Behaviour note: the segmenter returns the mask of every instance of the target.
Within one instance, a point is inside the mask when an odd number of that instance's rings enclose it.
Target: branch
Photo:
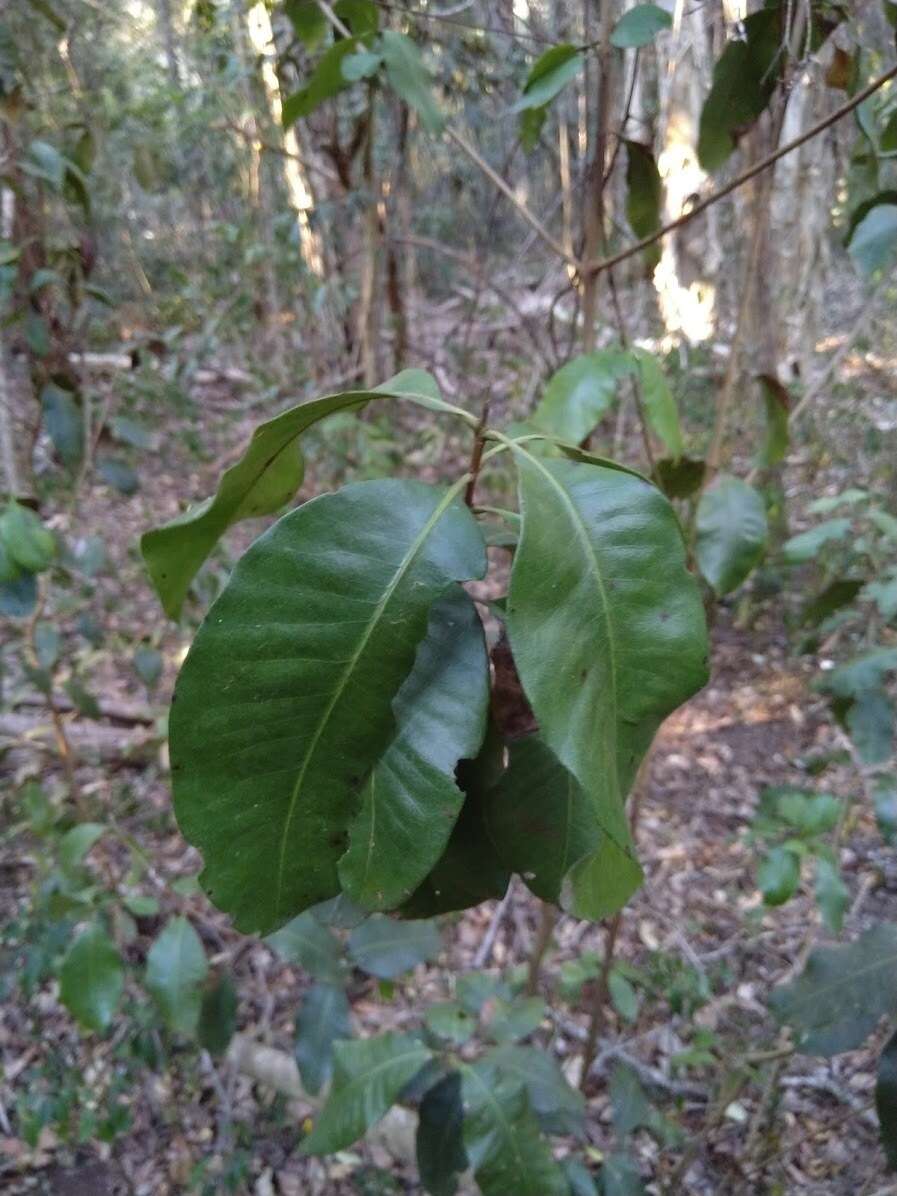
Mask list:
[[[648,236],[607,258],[592,262],[581,263],[581,271],[600,273],[641,252],[674,231],[690,222],[714,204],[819,134],[835,124],[855,109],[897,75],[897,63],[883,75],[874,81],[834,112],[789,142],[783,145],[698,203],[689,211]]]

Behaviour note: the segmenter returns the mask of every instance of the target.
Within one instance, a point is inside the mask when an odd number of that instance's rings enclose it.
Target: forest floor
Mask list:
[[[825,940],[809,883],[782,909],[765,909],[755,886],[757,851],[746,838],[764,786],[788,785],[857,799],[860,789],[827,706],[811,689],[817,661],[796,655],[777,597],[720,609],[713,630],[713,673],[708,686],[664,724],[640,786],[637,836],[648,879],[623,916],[616,956],[660,980],[630,1021],[609,1009],[588,1103],[588,1144],[598,1153],[610,1149],[614,1135],[605,1081],[616,1061],[630,1064],[665,1113],[685,1130],[686,1147],[661,1148],[645,1131],[636,1135],[635,1153],[651,1191],[705,1194],[798,1193],[829,1196],[889,1193],[872,1101],[879,1036],[864,1049],[829,1060],[776,1055],[782,1039],[766,1005],[769,991],[799,969],[810,947]],[[251,1192],[258,1195],[417,1193],[412,1170],[390,1156],[390,1143],[376,1142],[322,1161],[300,1155],[298,1127],[313,1110],[177,1044],[146,1065],[129,1049],[142,1024],[138,995],[106,1039],[79,1033],[58,1001],[58,985],[47,977],[25,1001],[16,987],[46,931],[28,921],[34,888],[42,879],[41,847],[14,817],[0,839],[0,908],[6,910],[0,990],[0,1191],[73,1196],[157,1196],[185,1192]],[[231,971],[239,994],[239,1030],[247,1039],[292,1053],[295,1013],[308,980],[264,943],[239,936],[192,884],[200,859],[180,838],[171,815],[164,743],[157,726],[189,633],[163,624],[135,553],[138,534],[204,493],[252,419],[240,394],[217,382],[191,396],[216,438],[200,461],[173,427],[163,429],[165,448],[143,472],[143,489],[129,499],[102,488],[85,496],[77,519],[105,541],[108,561],[92,599],[106,636],[89,657],[91,689],[103,695],[104,718],[66,714],[80,793],[92,817],[117,827],[94,846],[90,863],[104,886],[124,883],[134,842],[150,863],[143,880],[162,904],[159,915],[136,918],[126,951],[137,967],[165,919],[176,911],[191,918],[214,964]],[[401,979],[388,999],[374,980],[356,973],[350,991],[355,1026],[362,1035],[411,1023],[422,1005],[450,995],[451,976],[476,967],[505,971],[528,961],[539,931],[539,905],[518,879],[495,927],[496,903],[445,920],[445,956]],[[559,995],[567,964],[602,948],[605,930],[561,916],[541,970],[540,991],[554,999],[531,1041],[556,1055],[574,1082],[592,989],[566,1001]],[[849,939],[877,919],[897,916],[897,863],[883,847],[871,815],[856,802],[841,841],[841,867],[852,898],[843,933]],[[34,740],[47,715],[23,702],[15,710],[33,720],[0,759],[0,782],[11,794],[28,777],[61,783],[59,759]],[[78,1124],[90,1102],[120,1111],[120,1126],[99,1146],[79,1141]],[[144,635],[162,651],[166,669],[158,688],[148,695],[129,662]],[[721,1101],[713,1095],[745,1065],[751,1070],[748,1085]],[[333,470],[325,443],[305,487],[313,487]],[[877,394],[873,368],[858,352],[854,366]],[[52,1098],[54,1113],[34,1134],[25,1131]],[[495,933],[487,960],[474,964],[486,936]],[[444,445],[414,466],[425,475]],[[690,1049],[697,1060],[684,1067],[675,1058]]]

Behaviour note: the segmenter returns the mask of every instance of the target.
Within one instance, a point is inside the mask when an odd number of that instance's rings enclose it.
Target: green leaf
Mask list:
[[[637,1019],[639,1008],[638,996],[635,989],[624,973],[616,968],[612,968],[608,977],[608,986],[610,998],[615,1010],[625,1021],[632,1023]]]
[[[418,888],[443,854],[465,797],[454,781],[458,760],[476,756],[484,737],[489,696],[489,669],[482,626],[472,601],[459,585],[431,608],[427,634],[418,648],[414,666],[392,704],[397,734],[363,787],[361,811],[349,829],[349,848],[339,863],[339,877],[346,895],[361,905],[374,910],[396,908]]]
[[[330,1154],[352,1145],[373,1125],[382,1118],[399,1096],[405,1086],[432,1057],[432,1052],[410,1036],[387,1032],[375,1038],[360,1041],[338,1042],[334,1045],[335,1069],[333,1087],[329,1100],[316,1120],[312,1133],[302,1142],[302,1150],[309,1154]]]
[[[44,670],[50,671],[58,660],[60,647],[60,635],[58,629],[51,624],[44,622],[40,622],[35,626],[33,636],[34,647],[39,666]]]
[[[430,606],[453,582],[484,574],[485,548],[475,520],[457,498],[459,485],[448,491],[409,480],[361,482],[316,499],[283,518],[247,551],[200,629],[178,679],[169,725],[175,809],[182,831],[203,853],[207,865],[202,879],[215,903],[234,915],[240,929],[265,933],[341,890],[336,865],[346,849],[349,828],[359,811],[363,783],[394,737],[393,700],[412,668],[417,648],[427,628]]]
[[[486,798],[486,820],[490,836],[504,864],[523,878],[530,889],[542,900],[560,904],[564,880],[574,865],[597,850],[600,840],[590,800],[586,792],[537,735],[510,744],[508,768]]]
[[[212,984],[203,990],[197,1029],[198,1043],[215,1058],[222,1056],[227,1050],[236,1028],[238,1001],[237,994],[231,979],[225,974],[213,979]]]
[[[814,836],[827,833],[834,829],[842,815],[844,806],[843,801],[829,794],[805,793],[785,788],[764,791],[775,798],[778,815],[803,836]]]
[[[324,40],[328,27],[327,19],[316,0],[285,0],[285,13],[292,24],[296,34],[309,50],[316,50]]]
[[[31,614],[37,604],[37,583],[35,575],[27,574],[13,580],[0,584],[0,614],[16,618],[26,617]]]
[[[34,140],[29,145],[26,156],[22,163],[22,169],[31,176],[45,180],[57,191],[61,191],[65,180],[67,159],[53,146],[41,140]]]
[[[655,233],[662,226],[663,185],[652,148],[639,142],[624,139],[627,153],[627,170],[626,174],[627,194],[626,204],[627,218],[634,234],[640,239]],[[643,254],[647,269],[652,272],[660,260],[661,250],[659,243],[646,247]]]
[[[721,168],[735,149],[738,139],[755,123],[767,106],[775,90],[779,76],[778,62],[781,51],[781,15],[777,9],[769,8],[747,17],[743,23],[745,39],[729,41],[714,68],[712,86],[702,109],[699,128],[698,153],[700,165],[706,172],[711,173]]]
[[[757,883],[767,906],[778,906],[784,904],[793,896],[800,882],[800,861],[798,856],[790,850],[780,846],[774,848],[762,860],[757,871]]]
[[[878,830],[886,844],[893,845],[897,840],[897,776],[890,774],[877,778],[873,790],[873,802]]]
[[[429,1089],[420,1105],[416,1142],[416,1155],[421,1184],[430,1196],[453,1196],[457,1191],[459,1174],[466,1170],[468,1163],[463,1141],[463,1127],[464,1113],[461,1096],[461,1075],[457,1072],[451,1072]]]
[[[873,1030],[882,1016],[897,1011],[897,925],[880,923],[862,935],[856,942],[844,947],[816,949],[811,955],[803,974],[790,984],[776,988],[770,998],[770,1007],[780,1021],[790,1024],[797,1032],[799,1049],[805,1054],[830,1056],[858,1048]]]
[[[702,459],[683,457],[678,460],[668,458],[657,461],[654,481],[668,498],[682,499],[691,497],[701,489],[706,472],[706,462]]]
[[[717,594],[721,597],[739,587],[759,562],[766,549],[768,534],[767,516],[762,497],[752,486],[732,476],[721,475],[703,494],[698,505],[697,518],[696,556],[701,573]]]
[[[439,134],[445,126],[445,118],[433,96],[429,73],[414,42],[406,36],[392,30],[385,30],[380,37],[379,46],[385,63],[386,77],[393,89],[418,115],[424,129],[431,134]]]
[[[48,383],[41,392],[41,400],[43,424],[62,462],[70,469],[77,468],[83,458],[84,444],[84,427],[82,413],[73,393],[52,383]]]
[[[28,508],[11,499],[0,519],[0,540],[12,561],[21,569],[29,573],[39,573],[49,568],[55,558],[57,547],[55,537],[45,528],[37,515]]]
[[[523,1084],[487,1058],[462,1067],[462,1088],[465,1108],[464,1141],[468,1158],[483,1196],[568,1196],[567,1181],[541,1136]]]
[[[442,949],[443,944],[436,923],[427,921],[403,922],[379,915],[373,915],[351,932],[348,943],[349,955],[359,968],[381,979],[392,980],[421,963],[434,960]]]
[[[328,49],[318,62],[307,83],[283,101],[282,122],[284,128],[288,128],[301,118],[308,115],[323,103],[337,95],[351,84],[351,80],[345,77],[342,69],[344,60],[364,48],[362,43],[348,38],[337,42]]]
[[[616,1151],[605,1158],[601,1172],[602,1192],[604,1196],[645,1196],[646,1191],[638,1165],[630,1156]]]
[[[476,1021],[466,1009],[457,1002],[441,1002],[427,1008],[424,1013],[425,1024],[432,1034],[456,1046],[460,1046],[469,1041],[476,1029]]]
[[[355,37],[363,39],[368,39],[377,33],[379,25],[379,16],[377,4],[370,0],[337,0],[334,9],[335,13]]]
[[[522,684],[540,726],[541,737],[589,796],[595,825],[604,834],[598,849],[575,865],[567,877],[562,903],[579,917],[601,918],[621,907],[641,881],[641,869],[635,859],[623,805],[639,764],[662,719],[706,683],[707,630],[696,584],[687,571],[681,533],[669,503],[650,483],[632,474],[604,466],[538,459],[518,444],[513,450],[518,472],[522,520],[521,539],[513,564],[507,610],[510,643]]]
[[[71,828],[62,838],[59,843],[59,862],[64,871],[71,873],[78,869],[93,846],[106,832],[105,826],[95,823],[82,823]]]
[[[579,443],[592,431],[613,403],[618,382],[632,373],[636,366],[631,354],[619,349],[608,349],[574,358],[553,375],[530,421],[535,428],[574,443]]]
[[[850,895],[837,866],[833,861],[825,858],[820,858],[816,860],[815,883],[815,896],[825,927],[834,934],[840,934],[843,927],[844,916],[850,904]]]
[[[126,461],[104,454],[97,457],[95,469],[98,475],[109,486],[125,496],[131,496],[139,490],[139,478],[134,469]]]
[[[563,1169],[569,1185],[570,1196],[599,1196],[599,1192],[591,1173],[583,1163],[571,1156],[567,1156],[561,1163]]]
[[[643,349],[635,349],[634,354],[639,366],[642,389],[642,400],[649,425],[663,442],[667,450],[676,461],[684,450],[677,406],[659,361],[654,355]]]
[[[882,580],[873,582],[866,585],[863,596],[874,602],[884,622],[891,623],[897,616],[897,571]]]
[[[60,974],[60,999],[80,1024],[98,1033],[104,1033],[110,1025],[124,988],[124,967],[115,945],[100,925],[93,925],[82,932],[71,945],[62,963]]]
[[[805,605],[801,612],[800,621],[802,626],[817,626],[836,612],[851,604],[866,584],[862,578],[841,578],[831,583]]]
[[[867,277],[887,269],[893,263],[897,241],[897,205],[890,203],[879,203],[869,209],[852,230],[848,243],[848,251],[859,271]]]
[[[527,1037],[538,1029],[545,1018],[546,1008],[544,1000],[537,996],[511,998],[507,1001],[499,999],[491,1006],[484,1029],[486,1037],[498,1044],[513,1043]]]
[[[518,1081],[526,1091],[529,1104],[542,1130],[547,1133],[581,1138],[585,1137],[585,1103],[582,1095],[568,1083],[559,1065],[551,1054],[537,1047],[506,1044],[491,1049],[484,1057],[484,1062],[495,1066],[497,1072]]]
[[[657,34],[672,27],[672,18],[669,12],[655,4],[641,3],[628,10],[616,23],[610,37],[611,44],[621,49],[638,48],[651,44]]]
[[[161,678],[163,667],[163,659],[161,653],[149,645],[145,644],[139,646],[134,653],[133,660],[135,671],[148,689],[153,689]]]
[[[782,547],[783,556],[788,563],[797,564],[813,560],[825,545],[845,540],[852,529],[852,521],[847,518],[836,518],[822,523],[789,539]]]
[[[185,917],[177,917],[170,920],[152,945],[147,957],[145,980],[146,988],[155,999],[166,1023],[173,1031],[188,1036],[193,1035],[197,1029],[202,1003],[202,986],[208,971],[208,965],[203,945],[191,924]]]
[[[346,978],[346,968],[342,958],[341,946],[336,937],[310,911],[302,914],[292,920],[266,940],[285,960],[300,967],[317,980],[340,986]]]
[[[897,1170],[897,1032],[891,1036],[883,1049],[878,1061],[875,1092],[875,1102],[879,1123],[881,1143],[886,1157],[888,1168],[892,1171]]]
[[[880,647],[864,653],[845,664],[838,667],[822,679],[819,687],[825,691],[842,698],[858,699],[866,692],[880,689],[885,678],[888,674],[897,670],[897,647]]]
[[[342,75],[348,82],[356,82],[374,75],[380,68],[383,63],[383,56],[366,50],[361,50],[346,57],[342,61]]]
[[[790,398],[787,390],[774,375],[765,374],[757,376],[763,392],[766,422],[766,441],[758,457],[758,464],[763,467],[771,467],[784,460],[789,448],[789,408]]]
[[[609,1085],[609,1091],[616,1133],[621,1138],[625,1138],[638,1129],[652,1125],[655,1113],[636,1072],[626,1064],[618,1063],[611,1074]]]
[[[885,692],[879,689],[871,689],[861,693],[849,706],[846,715],[846,726],[856,748],[860,761],[867,766],[882,764],[888,761],[893,752],[895,711],[893,704]]]
[[[526,80],[521,97],[513,107],[511,111],[521,113],[520,128],[522,144],[525,152],[529,152],[536,146],[547,112],[547,106],[580,71],[584,63],[584,55],[575,45],[562,44],[550,48],[541,55],[533,65]]]
[[[304,1088],[313,1095],[317,1095],[330,1081],[333,1071],[333,1050],[335,1042],[351,1038],[350,1006],[344,988],[335,984],[315,984],[304,995],[296,1021],[295,1055]]]
[[[454,410],[439,399],[435,383],[423,370],[406,370],[377,390],[336,394],[304,403],[257,427],[243,456],[223,474],[214,496],[162,527],[142,535],[141,550],[151,578],[167,614],[176,619],[193,578],[224,532],[236,522],[276,512],[292,498],[302,479],[304,466],[297,445],[302,433],[322,419],[342,411],[359,412],[369,401],[400,397],[433,410]]]

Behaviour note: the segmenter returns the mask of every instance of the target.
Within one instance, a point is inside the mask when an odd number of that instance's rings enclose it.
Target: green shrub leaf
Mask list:
[[[344,981],[346,972],[339,941],[316,917],[313,912],[308,911],[293,919],[265,940],[288,962],[300,967],[317,980],[337,985]]]
[[[702,574],[718,596],[724,596],[741,585],[761,559],[766,549],[768,534],[767,517],[762,497],[752,486],[734,477],[722,475],[704,492],[699,503],[697,515],[696,558]]]
[[[530,422],[540,430],[577,444],[590,434],[612,405],[619,380],[632,374],[636,367],[632,355],[622,349],[607,349],[574,358],[552,376]]]
[[[124,989],[124,971],[122,962],[115,945],[101,926],[94,925],[81,932],[69,949],[62,963],[60,975],[60,999],[81,1025],[98,1033],[107,1031]]]
[[[202,986],[208,971],[208,965],[203,945],[191,924],[185,917],[177,917],[170,920],[152,945],[147,957],[145,980],[147,989],[155,999],[168,1026],[176,1032],[189,1036],[196,1032],[202,1004]]]
[[[452,1071],[429,1090],[420,1104],[416,1144],[416,1156],[421,1183],[429,1196],[454,1196],[458,1187],[458,1176],[467,1168],[468,1162],[463,1139],[463,1120],[464,1114],[461,1096],[461,1075]]]
[[[334,984],[315,984],[304,995],[296,1021],[295,1054],[304,1088],[313,1095],[317,1095],[330,1081],[333,1070],[333,1054],[335,1042],[351,1038],[350,1006],[344,988]]]
[[[658,33],[672,27],[672,15],[656,4],[642,3],[630,8],[617,22],[610,36],[611,44],[619,48],[639,48],[650,44]]]
[[[318,498],[284,517],[246,552],[199,631],[179,677],[169,724],[175,811],[185,836],[204,853],[203,881],[211,898],[246,931],[270,932],[303,910],[340,893],[337,863],[348,847],[348,830],[360,810],[362,786],[396,735],[392,702],[412,668],[433,602],[455,581],[480,576],[486,570],[483,537],[468,510],[457,500],[459,485],[448,491],[411,481],[387,480],[357,483]]]
[[[897,1170],[897,1032],[890,1037],[881,1054],[878,1062],[875,1095],[875,1101],[880,1129],[880,1137],[889,1169],[893,1171]]]
[[[428,921],[402,922],[375,914],[351,932],[348,945],[349,953],[355,964],[363,970],[381,979],[392,980],[421,963],[434,960],[442,949],[442,941],[436,923]]]
[[[509,637],[518,672],[546,743],[589,796],[594,824],[603,834],[599,848],[576,864],[568,875],[561,901],[581,917],[600,918],[619,909],[640,883],[641,871],[634,855],[623,805],[639,764],[663,718],[706,683],[707,631],[697,587],[687,570],[681,533],[669,503],[654,486],[632,474],[598,465],[540,460],[518,444],[515,448],[523,528],[512,571],[507,611]]]

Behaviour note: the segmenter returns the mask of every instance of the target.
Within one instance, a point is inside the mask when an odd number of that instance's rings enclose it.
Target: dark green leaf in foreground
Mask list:
[[[811,954],[804,972],[792,983],[775,989],[770,998],[770,1005],[777,1018],[795,1028],[799,1050],[806,1054],[830,1056],[859,1047],[873,1030],[882,1016],[897,1011],[897,926],[882,922],[865,933],[856,942],[844,947],[818,948]]]
[[[492,1048],[484,1058],[494,1065],[500,1073],[518,1080],[526,1090],[530,1106],[544,1132],[581,1138],[585,1132],[585,1103],[581,1093],[570,1085],[552,1054],[541,1048],[508,1044]]]
[[[344,988],[333,984],[316,984],[304,994],[296,1021],[295,1055],[303,1085],[308,1092],[315,1096],[330,1080],[333,1069],[333,1054],[334,1042],[351,1038],[350,1006]]]
[[[464,1066],[462,1073],[462,1088],[465,1109],[464,1136],[466,1151],[483,1196],[569,1196],[566,1180],[540,1133],[523,1084],[515,1077],[502,1071],[497,1065],[484,1059],[471,1066]]]
[[[458,585],[432,607],[426,636],[419,646],[413,668],[392,704],[398,733],[362,789],[362,808],[349,830],[349,847],[339,864],[339,876],[346,895],[368,909],[394,909],[418,888],[444,851],[465,797],[453,777],[459,760],[476,756],[484,735],[489,695],[489,672],[482,626],[472,601]]]
[[[662,226],[663,185],[652,148],[639,142],[627,139],[624,143],[627,151],[627,168],[626,175],[627,193],[626,206],[627,218],[634,234],[640,239],[650,236]],[[661,254],[659,243],[647,247],[643,252],[648,270],[653,270],[660,260]]]
[[[69,949],[63,961],[60,974],[60,999],[81,1025],[100,1033],[108,1029],[124,989],[124,971],[122,961],[115,945],[101,926],[93,925],[82,932]]]
[[[513,449],[518,469],[522,529],[511,577],[507,614],[511,647],[522,684],[540,726],[540,736],[588,795],[595,827],[603,833],[599,848],[575,864],[565,880],[562,901],[578,917],[600,918],[620,908],[640,883],[641,873],[632,848],[624,804],[639,765],[662,719],[705,684],[707,673],[706,625],[697,586],[687,571],[681,531],[669,503],[656,488],[636,475],[603,466],[539,459],[518,445]]]
[[[880,1130],[880,1137],[889,1169],[893,1171],[897,1170],[897,1033],[890,1037],[879,1058],[875,1092],[875,1101]]]
[[[348,943],[349,953],[354,963],[363,970],[381,979],[392,980],[421,963],[435,959],[442,948],[442,942],[436,923],[427,921],[403,922],[375,914],[351,932]]]
[[[346,1148],[361,1138],[368,1129],[383,1117],[408,1083],[432,1057],[432,1052],[411,1036],[388,1033],[368,1040],[335,1043],[335,1074],[330,1098],[317,1118],[312,1132],[302,1145],[305,1152],[311,1154],[330,1154]]]
[[[461,1075],[457,1072],[451,1072],[429,1090],[420,1105],[416,1144],[416,1156],[421,1183],[429,1196],[454,1196],[458,1187],[458,1175],[467,1168],[467,1159],[463,1139],[463,1107],[461,1097]]]
[[[775,847],[761,862],[758,869],[757,882],[765,903],[770,906],[782,905],[792,897],[800,882],[800,860],[795,853],[783,847]]]
[[[582,69],[585,60],[581,50],[571,44],[560,44],[545,51],[534,63],[524,85],[523,93],[511,111],[521,113],[520,124],[521,138],[524,150],[528,153],[535,146],[547,113],[547,106]]]
[[[637,348],[632,351],[638,364],[641,381],[643,407],[650,427],[662,441],[674,460],[678,461],[683,451],[683,442],[677,405],[660,362],[656,356],[644,349]]]
[[[731,476],[719,476],[703,494],[698,506],[697,520],[696,557],[702,574],[718,596],[724,596],[741,585],[761,559],[765,551],[768,537],[768,523],[762,496],[748,483]]]
[[[669,498],[682,499],[691,497],[701,489],[706,472],[706,464],[703,459],[683,457],[678,459],[666,458],[657,461],[654,481]]]
[[[182,916],[170,920],[151,947],[147,957],[145,980],[147,989],[156,1000],[165,1021],[172,1030],[185,1035],[191,1035],[196,1031],[202,1004],[202,986],[208,971],[208,964],[201,941],[189,921]]]
[[[454,581],[483,575],[486,554],[479,528],[456,494],[418,482],[386,480],[358,483],[312,501],[283,518],[248,550],[204,621],[178,679],[169,725],[175,810],[184,835],[204,853],[203,880],[210,897],[246,931],[270,932],[305,909],[340,893],[337,865],[348,845],[349,828],[360,810],[363,785],[396,734],[392,703],[409,673],[427,628],[430,607]]]
[[[454,410],[440,400],[435,382],[422,370],[406,370],[376,390],[340,393],[305,402],[258,426],[243,456],[222,475],[215,495],[167,524],[142,535],[141,550],[152,581],[168,616],[177,618],[193,578],[227,528],[242,520],[274,513],[293,497],[302,481],[304,467],[298,447],[299,438],[310,427],[330,415],[344,411],[359,411],[371,400],[402,397],[435,410]]]

